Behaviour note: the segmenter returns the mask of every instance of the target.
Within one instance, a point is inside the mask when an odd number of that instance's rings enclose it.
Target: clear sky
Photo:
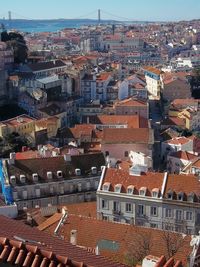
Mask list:
[[[102,19],[120,19],[125,20],[125,18],[133,20],[157,20],[161,21],[172,20],[187,20],[200,18],[200,0],[1,0],[0,14],[0,18],[4,17],[7,18],[9,9],[12,13],[12,18],[19,18],[47,19],[62,18],[97,18],[97,9],[102,9],[101,13]]]

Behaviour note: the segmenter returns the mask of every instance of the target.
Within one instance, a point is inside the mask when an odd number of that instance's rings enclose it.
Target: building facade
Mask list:
[[[97,192],[97,211],[99,218],[106,220],[114,221],[148,227],[156,228],[191,234],[197,234],[200,228],[199,196],[200,192],[199,182],[197,178],[193,176],[179,175],[170,175],[167,173],[137,173],[116,169],[108,169],[104,168],[101,177],[100,183]]]

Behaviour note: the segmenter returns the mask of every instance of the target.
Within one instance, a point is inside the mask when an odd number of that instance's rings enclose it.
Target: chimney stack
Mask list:
[[[77,230],[71,230],[70,235],[70,243],[73,245],[77,245]]]

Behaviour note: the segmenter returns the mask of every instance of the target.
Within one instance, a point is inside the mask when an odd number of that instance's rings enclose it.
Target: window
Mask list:
[[[171,218],[172,216],[172,210],[170,208],[166,208],[165,215],[166,218]]]
[[[185,195],[181,192],[179,193],[178,194],[178,198],[176,198],[180,201],[183,201],[183,196]]]
[[[103,215],[102,219],[106,221],[108,221],[108,216],[105,216]]]
[[[173,199],[173,191],[170,190],[167,194],[168,199]]]
[[[139,216],[144,215],[144,205],[139,204],[138,207],[138,214]]]
[[[186,214],[186,220],[187,220],[191,221],[192,219],[192,212],[191,211],[187,211]]]
[[[132,204],[130,203],[126,203],[126,212],[132,212]]]
[[[117,184],[116,186],[115,184],[115,192],[120,193],[121,191],[122,184],[121,186],[121,184]]]
[[[176,220],[181,221],[182,219],[182,210],[176,210]]]
[[[127,194],[131,194],[129,195],[133,194],[134,190],[134,187],[133,186],[129,186],[127,189]]]
[[[110,185],[110,183],[104,183],[103,186],[103,191],[109,191]]]
[[[103,199],[102,200],[102,209],[108,209],[108,201]]]
[[[125,151],[124,154],[125,157],[128,157],[129,154],[128,151]]]
[[[157,207],[151,207],[151,216],[157,216]]]
[[[194,193],[190,193],[188,196],[188,201],[190,202],[194,202]]]
[[[141,187],[143,188],[140,188],[139,193],[140,196],[145,196],[146,192],[146,188],[145,187]]]
[[[113,211],[118,212],[120,210],[119,207],[119,202],[114,201],[113,204]]]
[[[158,192],[154,192],[156,191],[152,192],[152,197],[157,198],[158,196]]]
[[[150,226],[152,228],[158,228],[158,225],[154,223],[151,223]]]

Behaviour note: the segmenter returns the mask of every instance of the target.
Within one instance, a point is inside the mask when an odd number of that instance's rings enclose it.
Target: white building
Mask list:
[[[194,176],[180,175],[173,175],[166,173],[138,173],[115,169],[108,169],[104,168],[101,177],[100,183],[97,192],[97,212],[99,217],[105,220],[115,221],[123,223],[128,223],[147,227],[156,228],[191,234],[196,234],[200,229],[200,204],[199,200],[200,190],[200,184],[198,179]]]
[[[146,80],[147,88],[149,96],[149,99],[154,99],[158,100],[160,99],[161,85],[161,81],[160,74],[161,76],[161,71],[153,67],[145,67],[144,70]]]

